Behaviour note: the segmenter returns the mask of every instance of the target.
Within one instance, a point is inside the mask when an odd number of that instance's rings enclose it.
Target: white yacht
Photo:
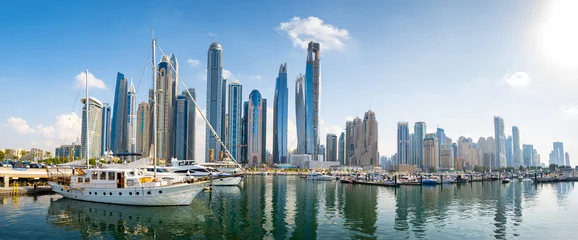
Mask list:
[[[207,166],[223,166],[216,163],[207,163],[199,164],[192,160],[182,160],[172,159],[171,163],[173,167],[171,167],[173,173],[178,174],[187,174],[194,177],[211,177],[213,181],[213,186],[235,186],[240,184],[244,176],[243,174],[232,174],[228,172],[222,172],[217,169]],[[235,171],[231,173],[237,173]]]
[[[309,180],[327,181],[332,181],[334,178],[331,176],[325,175],[321,173],[314,172],[311,172],[307,175],[306,179]]]
[[[202,191],[210,182],[197,179],[192,179],[188,182],[184,182],[154,178],[149,176],[144,175],[141,171],[126,169],[76,169],[77,174],[68,178],[62,178],[49,182],[53,191],[67,198],[85,201],[125,205],[146,206],[166,206],[189,205],[196,195]]]

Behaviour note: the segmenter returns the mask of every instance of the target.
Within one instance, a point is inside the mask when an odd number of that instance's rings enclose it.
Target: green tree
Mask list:
[[[21,150],[20,152],[19,159],[20,159],[26,155],[27,153],[27,151],[25,150]]]
[[[6,159],[10,159],[12,160],[14,158],[13,153],[14,155],[14,150],[7,148],[6,150],[5,148],[4,154],[5,152],[5,157]]]
[[[46,151],[45,154],[45,158],[51,158],[52,156],[52,155],[51,151]]]
[[[5,155],[4,151],[0,151],[0,161],[4,161],[5,157]]]

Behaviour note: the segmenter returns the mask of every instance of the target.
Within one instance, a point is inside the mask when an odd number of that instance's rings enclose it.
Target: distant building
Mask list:
[[[276,81],[273,108],[273,162],[276,164],[288,164],[287,154],[288,114],[288,98],[287,75],[287,64],[285,63],[280,66],[279,72]]]
[[[446,142],[446,137],[444,129],[438,127],[436,132],[436,136],[438,140],[438,154],[439,154],[438,158],[441,162],[441,149],[443,149],[447,147]]]
[[[125,148],[128,152],[132,153],[136,153],[136,144],[137,122],[137,110],[136,95],[136,91],[133,84],[131,82],[129,89],[127,93],[127,115],[126,117],[127,121],[126,130],[125,128],[127,138],[125,142],[126,145]],[[130,159],[133,161],[137,159],[134,155]]]
[[[206,116],[208,121],[223,142],[225,140],[224,131],[225,107],[225,97],[224,93],[226,88],[226,80],[223,79],[222,72],[222,60],[222,47],[218,42],[213,42],[210,46],[208,51],[207,66],[207,87]],[[206,150],[205,158],[208,159],[218,160],[220,157],[221,145],[211,130],[207,126],[206,131],[206,142],[205,146]],[[258,160],[261,160],[261,155]]]
[[[522,152],[520,142],[519,130],[517,126],[513,126],[512,129],[512,138],[513,150],[512,154],[513,158],[513,167],[517,168],[522,165]]]
[[[319,155],[323,157],[322,159],[324,160],[319,159],[315,159],[315,161],[324,161],[326,158],[326,149],[325,145],[321,144],[320,144],[318,149],[319,149],[320,154]]]
[[[178,86],[175,81],[176,73],[174,68],[169,65],[173,63],[167,56],[163,56],[157,67],[158,70],[156,80],[156,84],[158,92],[156,93],[157,99],[155,104],[157,116],[156,120],[157,122],[157,128],[155,132],[157,136],[156,149],[157,147],[157,158],[161,160],[168,160],[174,157],[174,151],[175,129],[174,124],[176,99],[178,95]],[[150,137],[154,138],[151,133]]]
[[[182,160],[187,159],[187,155],[188,147],[187,143],[188,123],[188,104],[187,98],[183,95],[178,95],[175,104],[176,111],[175,112],[175,129],[174,134],[175,132],[174,141],[174,152],[173,156],[178,159]]]
[[[334,134],[327,134],[326,139],[326,152],[325,156],[326,161],[338,161],[337,152],[338,154],[337,136]]]
[[[356,165],[356,163],[352,163],[350,159],[354,156],[355,144],[355,128],[357,124],[361,124],[361,119],[357,118],[355,120],[349,121],[346,122],[345,141],[345,148],[344,165]]]
[[[564,165],[568,166],[571,166],[570,163],[569,153],[567,151],[565,154],[565,160],[566,164]]]
[[[87,138],[86,134],[88,130],[90,148],[89,149],[90,158],[97,158],[101,156],[100,154],[102,149],[102,140],[101,136],[102,132],[102,109],[103,105],[98,99],[91,97],[87,105],[86,98],[81,99],[81,102],[86,105],[83,107],[82,122],[82,134],[81,138],[82,152],[86,154],[87,141],[86,143]],[[88,124],[87,121],[87,106],[88,104]]]
[[[340,135],[338,145],[338,160],[340,163],[340,165],[345,165],[344,156],[345,158],[345,134],[343,131]]]
[[[523,165],[526,167],[534,166],[534,152],[533,145],[529,144],[524,144],[523,147]]]
[[[149,151],[150,145],[149,141],[150,119],[151,114],[150,110],[150,106],[147,102],[142,102],[138,105],[137,116],[137,129],[136,138],[137,147],[136,152],[141,153],[143,157],[149,157]]]
[[[506,140],[506,157],[507,167],[512,167],[514,166],[513,157],[513,140],[512,136],[508,136]]]
[[[266,111],[267,109],[266,100],[262,98],[260,92],[255,89],[249,94],[247,121],[247,146],[249,162],[250,166],[256,166],[264,164],[267,164],[266,153],[265,149],[266,145]]]
[[[455,167],[454,151],[450,144],[450,147],[448,147],[441,149],[440,158],[440,168],[443,169],[451,169]]]
[[[296,118],[297,142],[297,154],[306,154],[306,131],[305,127],[306,123],[305,98],[305,88],[304,77],[305,76],[301,75],[297,77],[296,82],[295,92],[296,92],[295,98]]]
[[[195,157],[196,135],[197,131],[196,126],[196,112],[197,110],[193,100],[196,100],[196,92],[194,88],[189,88],[187,93],[187,90],[183,91],[182,94],[187,101],[187,113],[188,111],[187,120],[187,125],[186,130],[187,128],[186,136],[187,152],[184,158],[189,160],[196,159]]]
[[[355,128],[354,137],[356,141],[355,146],[354,156],[352,158],[355,165],[365,167],[379,167],[378,144],[378,125],[374,111],[368,110],[370,111],[366,112],[362,124],[358,124],[359,122],[358,117],[357,119]]]
[[[427,129],[426,124],[425,122],[416,122],[414,125],[414,155],[414,159],[413,164],[418,166],[418,168],[423,169],[423,140],[424,140]]]
[[[109,104],[107,103],[103,103],[102,114],[102,126],[101,141],[102,143],[100,155],[103,156],[107,151],[111,150],[111,108]]]
[[[439,152],[438,140],[435,133],[429,133],[431,134],[426,134],[426,135],[423,142],[423,161],[422,165],[423,167],[423,171],[429,172],[432,169],[436,171],[438,170],[439,157],[438,150]]]
[[[243,108],[242,93],[242,86],[238,80],[234,80],[229,86],[228,105],[228,128],[227,147],[228,149],[236,160],[241,160],[241,153],[240,149],[242,144],[242,112]]]
[[[494,130],[495,134],[496,150],[496,154],[497,168],[505,168],[506,166],[506,148],[505,139],[506,141],[504,130],[504,121],[502,117],[496,116],[494,118]]]
[[[62,145],[59,147],[55,149],[55,153],[54,158],[59,158],[63,160],[70,161],[76,160],[82,158],[81,149],[81,145],[80,145],[76,143],[73,143],[69,145]]]
[[[409,131],[408,122],[398,122],[397,127],[397,156],[398,164],[409,164],[411,163],[410,158],[410,146]]]
[[[553,143],[554,155],[554,164],[561,166],[565,165],[565,154],[563,144],[562,142],[555,142]]]
[[[305,79],[305,113],[306,111],[305,120],[305,129],[306,153],[316,156],[320,153],[318,149],[320,143],[319,134],[319,119],[321,86],[320,75],[321,77],[320,68],[320,44],[312,41],[308,44]]]
[[[114,103],[112,111],[111,134],[111,146],[113,153],[117,153],[126,152],[126,142],[128,138],[127,134],[128,132],[127,127],[128,119],[127,121],[128,111],[128,80],[122,73],[118,72],[117,77],[114,99]]]

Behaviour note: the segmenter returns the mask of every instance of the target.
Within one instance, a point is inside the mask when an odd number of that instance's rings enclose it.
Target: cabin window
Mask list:
[[[115,172],[108,172],[108,180],[115,180]]]
[[[127,185],[129,186],[133,186],[134,184],[134,180],[127,180]]]
[[[84,181],[84,178],[78,178],[78,182],[81,183],[85,182]]]
[[[131,176],[135,176],[135,172],[129,172],[130,177]]]
[[[106,172],[100,172],[100,180],[106,180]]]
[[[98,172],[92,172],[92,179],[97,180],[98,180]]]
[[[90,178],[85,178],[85,183],[90,183]]]

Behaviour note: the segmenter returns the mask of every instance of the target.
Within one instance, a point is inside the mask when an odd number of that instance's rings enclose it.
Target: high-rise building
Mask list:
[[[410,164],[410,154],[409,131],[408,122],[398,122],[397,129],[397,160],[398,164]]]
[[[260,92],[255,89],[249,94],[247,121],[247,147],[249,162],[250,166],[255,166],[267,163],[265,147],[266,143],[266,109],[267,111],[266,100],[262,98]]]
[[[193,101],[194,99],[196,102],[196,92],[194,88],[189,88],[187,93],[186,90],[181,93],[186,98],[187,102],[187,110],[188,114],[187,119],[187,132],[186,136],[187,152],[185,158],[188,159],[195,159],[196,133],[197,129],[196,128],[196,109],[195,105]]]
[[[409,135],[409,146],[408,148],[409,154],[408,154],[409,156],[407,160],[407,164],[410,165],[417,165],[414,163],[415,159],[415,148],[414,143],[415,145],[414,139],[414,135],[415,134],[411,133]],[[394,164],[399,164],[399,162],[397,162]],[[409,124],[408,127],[409,129]]]
[[[102,126],[101,141],[102,143],[100,155],[102,156],[111,149],[111,109],[109,104],[107,103],[103,103],[102,114]]]
[[[305,91],[305,107],[306,113],[305,117],[306,121],[305,127],[306,131],[305,130],[306,152],[308,154],[313,154],[314,160],[319,153],[318,148],[320,143],[319,134],[319,115],[320,103],[319,105],[320,97],[320,88],[321,84],[320,79],[320,44],[312,41],[308,45],[308,51],[306,64],[305,85],[304,87]]]
[[[188,145],[187,146],[188,122],[188,104],[187,97],[183,95],[178,95],[175,104],[175,119],[174,124],[175,128],[174,135],[174,152],[173,156],[178,159],[187,159]]]
[[[561,166],[565,165],[565,161],[564,158],[565,154],[563,144],[562,142],[554,142],[553,145],[555,165]]]
[[[326,149],[325,145],[321,144],[319,146],[319,151],[321,158],[316,159],[319,161],[327,161],[326,156]]]
[[[370,110],[366,112],[362,124],[358,125],[356,124],[355,128],[354,137],[356,141],[354,154],[353,159],[358,163],[354,165],[364,166],[368,166],[379,167],[378,140],[378,125],[375,113]]]
[[[351,159],[354,155],[355,147],[355,128],[357,124],[361,124],[361,120],[358,118],[355,119],[351,121],[346,121],[345,142],[345,149],[344,164],[347,165],[354,165],[357,163],[353,163],[352,164]]]
[[[340,135],[339,139],[338,148],[338,160],[340,163],[340,165],[345,165],[345,134],[343,131]]]
[[[533,149],[533,165],[531,166],[540,166],[540,155],[538,154],[536,149]]]
[[[102,132],[102,109],[103,105],[98,99],[91,97],[86,105],[86,98],[82,98],[81,101],[85,106],[83,107],[82,122],[81,146],[83,155],[86,153],[87,145],[87,140],[90,141],[89,145],[89,149],[90,158],[97,158],[100,156],[102,144],[102,140],[101,136]],[[88,124],[87,121],[87,108],[88,104]],[[86,137],[87,132],[89,138]]]
[[[566,164],[564,165],[568,166],[571,166],[570,163],[569,153],[567,151],[565,154],[565,160]]]
[[[296,80],[295,91],[296,93],[295,98],[296,118],[297,140],[297,154],[306,154],[306,132],[305,125],[306,127],[305,95],[305,88],[304,75],[299,75]]]
[[[279,72],[276,81],[273,109],[274,114],[273,119],[273,162],[276,164],[284,164],[288,163],[287,149],[288,115],[288,98],[287,75],[287,64],[285,63],[280,66]]]
[[[422,165],[423,167],[423,171],[427,171],[428,172],[432,170],[437,172],[438,168],[439,159],[438,156],[439,156],[438,151],[439,151],[438,140],[435,133],[430,133],[425,135],[425,137],[423,141],[423,161]]]
[[[141,154],[144,158],[149,156],[149,150],[150,146],[149,137],[150,126],[149,126],[151,119],[150,120],[151,115],[150,106],[147,102],[142,102],[138,105],[137,116],[137,129],[136,138],[137,148],[136,152]]]
[[[228,128],[227,147],[233,157],[237,160],[239,160],[241,156],[240,148],[242,144],[242,109],[243,105],[242,98],[242,86],[239,81],[235,80],[229,84],[228,113]]]
[[[326,152],[324,160],[327,161],[337,161],[337,153],[338,148],[337,141],[337,136],[334,134],[327,134],[326,139]]]
[[[506,166],[506,158],[505,145],[506,147],[505,140],[506,140],[504,130],[504,121],[502,117],[496,116],[494,118],[494,130],[495,134],[496,150],[496,154],[497,168],[505,168]]]
[[[155,106],[157,114],[157,127],[156,131],[157,139],[157,158],[160,159],[168,160],[173,157],[174,149],[174,139],[175,129],[174,124],[175,110],[174,105],[176,101],[177,91],[176,93],[177,87],[174,81],[175,79],[175,73],[173,68],[169,64],[170,60],[167,56],[163,56],[160,63],[158,64],[158,68],[156,80],[157,92],[157,101]]]
[[[523,164],[525,167],[534,166],[534,155],[533,157],[534,152],[533,145],[529,144],[524,144],[523,147]]]
[[[207,70],[207,104],[206,113],[207,119],[217,134],[222,134],[224,130],[224,112],[225,106],[223,93],[226,86],[222,84],[227,82],[222,79],[222,48],[220,44],[214,41],[210,46],[208,51]],[[207,126],[206,133],[206,159],[219,159],[219,152],[221,152],[221,145],[211,130]],[[224,141],[223,135],[220,135],[221,141]],[[210,151],[214,156],[209,157]]]
[[[418,166],[418,168],[422,168],[423,166],[423,140],[424,140],[427,129],[426,123],[424,122],[416,122],[414,125],[414,156],[414,160],[413,164]]]
[[[512,151],[513,159],[513,168],[517,168],[522,165],[522,152],[520,142],[519,128],[517,126],[513,126],[512,129],[512,133],[513,153]]]
[[[346,138],[347,150],[351,156],[347,160],[349,163],[349,165],[360,166],[360,160],[359,158],[361,154],[359,153],[361,150],[360,146],[363,141],[364,132],[363,131],[362,120],[357,117],[346,124],[347,126],[347,134]]]
[[[436,132],[436,136],[438,139],[438,148],[439,146],[438,154],[440,154],[440,156],[438,156],[438,159],[441,160],[441,149],[446,148],[446,137],[444,129],[438,127]]]
[[[512,167],[514,166],[513,161],[513,140],[512,136],[508,136],[506,140],[506,157],[507,167]]]
[[[240,162],[247,164],[249,163],[248,153],[248,149],[247,147],[248,141],[249,127],[248,123],[249,115],[248,117],[249,110],[248,105],[248,101],[243,102],[243,107],[242,128],[241,133],[242,137],[241,142],[242,142],[240,150],[241,154],[240,158],[241,158]]]
[[[118,72],[115,90],[114,103],[112,111],[111,134],[111,146],[113,153],[120,153],[127,152],[128,149],[125,149],[128,137],[125,133],[127,128],[127,124],[128,120],[126,118],[128,115],[128,80],[122,73]]]
[[[461,171],[461,168],[458,168],[457,164],[458,152],[458,145],[457,143],[453,143],[451,146],[453,150],[454,158],[454,167],[460,169]]]
[[[127,138],[126,145],[125,149],[126,149],[131,153],[136,153],[136,144],[137,122],[137,108],[136,95],[136,91],[133,84],[131,82],[129,89],[127,93],[127,118],[126,116],[127,122],[127,128],[125,129]],[[134,155],[129,158],[133,161],[137,159]]]
[[[454,151],[450,144],[449,147],[443,148],[441,149],[440,158],[440,165],[439,167],[443,169],[451,169],[455,167]]]

